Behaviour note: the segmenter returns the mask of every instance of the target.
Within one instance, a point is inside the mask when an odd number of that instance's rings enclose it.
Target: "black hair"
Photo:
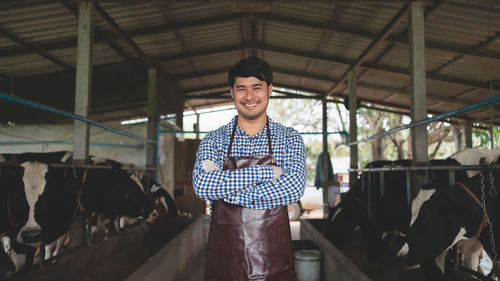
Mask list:
[[[251,57],[241,60],[235,65],[231,68],[228,74],[228,83],[231,88],[234,86],[235,81],[235,77],[255,77],[261,81],[265,81],[268,86],[273,83],[273,76],[271,68],[267,62],[255,56],[251,56]]]

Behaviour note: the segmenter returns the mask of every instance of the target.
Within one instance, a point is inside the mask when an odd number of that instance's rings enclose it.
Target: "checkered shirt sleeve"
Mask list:
[[[295,203],[302,196],[306,178],[306,156],[304,143],[298,132],[291,128],[285,127],[270,120],[273,155],[277,161],[279,167],[283,168],[283,174],[277,179],[273,181],[273,171],[270,165],[254,165],[243,169],[206,171],[202,167],[202,161],[211,160],[221,170],[225,160],[234,119],[230,123],[206,135],[200,143],[193,172],[193,185],[195,193],[199,198],[210,200],[220,200],[254,209],[268,209]],[[255,136],[251,138],[238,128],[235,135],[231,156],[258,155],[268,154],[268,145],[267,134],[264,129]]]
[[[285,139],[286,140],[283,146],[275,146],[273,149],[275,155],[284,155],[278,159],[278,165],[283,169],[283,173],[279,178],[261,183],[252,184],[250,187],[230,196],[227,201],[250,208],[257,209],[269,209],[296,203],[303,194],[306,178],[306,157],[305,146],[302,137],[294,130],[290,128],[286,128]]]
[[[214,131],[208,134],[201,142],[198,150],[195,165],[193,171],[193,185],[195,193],[200,199],[217,200],[226,198],[252,185],[271,180],[273,177],[273,172],[271,167],[266,165],[256,165],[242,169],[232,170],[222,170],[223,165],[225,158],[225,151],[218,150],[216,141],[220,138],[220,132]],[[206,172],[202,167],[202,162],[205,160],[211,160],[220,170]]]

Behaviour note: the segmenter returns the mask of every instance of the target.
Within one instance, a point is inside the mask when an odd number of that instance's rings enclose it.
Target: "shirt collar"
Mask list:
[[[257,134],[253,136],[253,138],[265,136],[267,136],[267,126],[264,126]],[[275,127],[275,123],[268,115],[267,117],[269,121],[269,125],[272,137],[274,135]],[[236,120],[236,116],[234,116],[231,120],[228,127],[228,131],[229,136],[231,135],[234,124]],[[237,125],[235,135],[245,135],[249,135],[244,131]]]

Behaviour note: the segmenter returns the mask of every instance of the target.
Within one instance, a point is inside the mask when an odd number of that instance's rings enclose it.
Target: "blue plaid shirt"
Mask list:
[[[222,170],[223,164],[226,158],[235,117],[230,123],[208,133],[200,143],[193,172],[193,184],[196,195],[200,198],[208,200],[223,200],[229,203],[235,204],[254,209],[269,209],[296,203],[303,194],[306,177],[306,159],[305,146],[302,138],[297,131],[292,128],[286,127],[269,119],[273,155],[277,162],[278,166],[282,168],[283,174],[273,181],[273,171],[270,165],[255,165],[245,168],[233,170]],[[269,154],[267,131],[267,126],[252,137],[237,126],[232,146],[231,157],[254,155],[264,155]],[[202,167],[203,160],[211,160],[220,170],[206,172]]]

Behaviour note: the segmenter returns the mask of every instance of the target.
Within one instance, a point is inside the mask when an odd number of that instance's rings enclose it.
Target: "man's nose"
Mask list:
[[[256,93],[257,92],[252,89],[247,89],[245,93],[245,97],[246,99],[250,99],[254,97]]]

